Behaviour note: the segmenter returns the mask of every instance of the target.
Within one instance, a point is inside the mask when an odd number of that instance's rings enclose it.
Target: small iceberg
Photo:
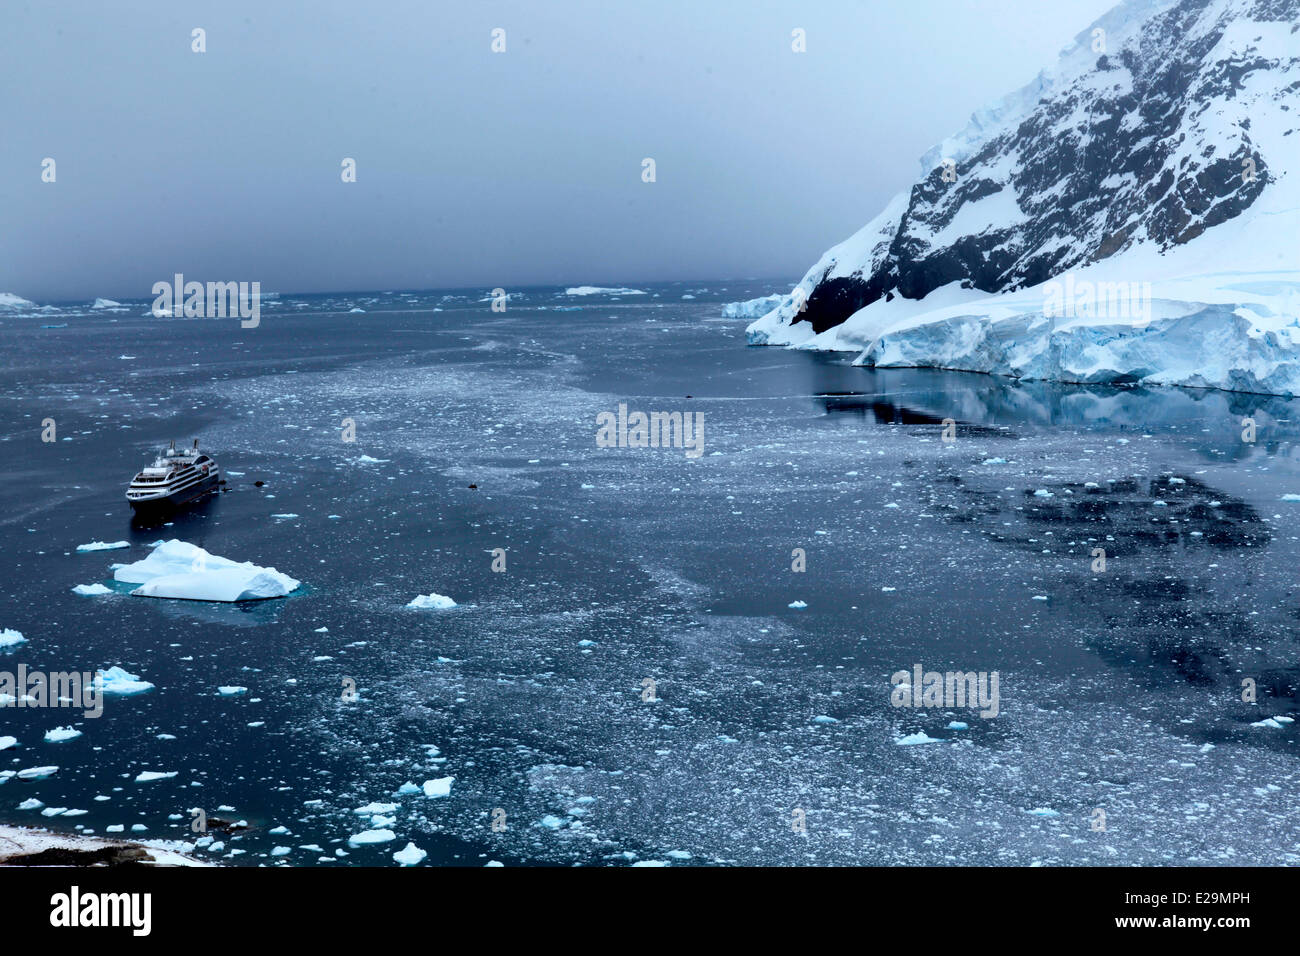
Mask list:
[[[26,639],[21,632],[8,628],[0,629],[0,649],[11,648],[26,642]]]
[[[155,685],[149,682],[140,680],[138,676],[129,673],[120,667],[115,666],[105,670],[100,670],[94,679],[94,686],[101,694],[115,696],[134,696],[153,690]]]
[[[72,588],[73,593],[83,596],[95,596],[113,593],[111,589],[100,583],[95,583],[88,585],[77,585]]]
[[[395,833],[389,829],[370,829],[349,837],[348,842],[352,847],[390,842],[396,839]]]
[[[12,736],[0,736],[0,751],[12,748],[17,745],[17,738]]]
[[[76,551],[84,553],[111,550],[124,549],[131,547],[128,541],[105,542],[99,541],[94,541],[76,546]]]
[[[807,603],[801,600],[797,600],[788,604],[788,608],[793,609],[804,609],[808,607]]]
[[[733,302],[723,305],[721,314],[723,318],[738,318],[755,319],[760,318],[773,310],[781,303],[785,296],[780,294],[766,296],[738,302]]]
[[[219,696],[226,697],[235,697],[247,693],[248,688],[241,686],[219,686],[217,690]]]
[[[607,295],[646,295],[644,291],[631,288],[621,287],[617,288],[589,286],[567,287],[564,295],[570,296]]]
[[[425,595],[418,595],[406,605],[407,608],[418,609],[447,609],[458,606],[454,600],[446,596],[433,593]]]
[[[175,539],[159,543],[147,558],[115,569],[114,580],[141,585],[130,593],[137,596],[219,602],[232,602],[285,597],[300,586],[301,582],[276,570],[211,554],[201,547]]]
[[[67,727],[58,727],[45,733],[44,738],[45,742],[50,743],[61,743],[82,736],[82,732],[69,726]]]

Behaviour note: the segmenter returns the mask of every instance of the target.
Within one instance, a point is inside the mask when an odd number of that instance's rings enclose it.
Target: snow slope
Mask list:
[[[970,125],[923,157],[923,178],[855,235],[828,251],[779,305],[748,328],[750,343],[859,352],[859,364],[944,367],[1075,382],[1137,382],[1300,394],[1300,247],[1300,108],[1300,0],[1126,0],[1078,36],[1051,72],[972,117]],[[1104,301],[1079,293],[1104,283]]]

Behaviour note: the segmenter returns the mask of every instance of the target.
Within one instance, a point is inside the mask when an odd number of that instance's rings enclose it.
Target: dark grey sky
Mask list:
[[[799,275],[826,249],[872,218],[892,195],[915,179],[920,154],[965,124],[972,110],[1026,82],[1114,0],[828,0],[819,3],[728,0],[457,2],[226,0],[218,2],[5,2],[0,19],[0,288],[38,301],[149,296],[152,284],[179,271],[194,279],[260,281],[265,291],[315,291]],[[340,182],[342,158],[357,159],[358,182]],[[207,53],[190,52],[193,27],[207,30]],[[506,29],[506,53],[490,52],[492,28]],[[39,179],[44,157],[57,160],[57,183]],[[657,183],[641,182],[642,158],[657,162]],[[791,30],[806,30],[807,53],[791,52]]]

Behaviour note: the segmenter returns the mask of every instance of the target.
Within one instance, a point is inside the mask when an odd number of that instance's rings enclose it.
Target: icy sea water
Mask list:
[[[771,290],[736,282],[644,287],[647,295],[572,297],[534,288],[493,314],[479,292],[281,298],[248,330],[234,320],[155,320],[141,301],[114,312],[0,318],[0,540],[5,558],[0,621],[29,639],[0,658],[0,669],[89,670],[117,664],[157,686],[149,695],[108,699],[100,720],[69,710],[0,709],[0,734],[18,737],[0,769],[59,766],[46,780],[0,783],[0,822],[192,842],[190,808],[248,827],[214,831],[200,854],[238,865],[386,865],[409,840],[430,854],[423,864],[1071,864],[1296,863],[1300,858],[1298,723],[1251,724],[1295,712],[1300,511],[1299,409],[1292,401],[1208,392],[1057,388],[956,373],[854,369],[846,357],[744,347],[744,321],[718,319],[720,304]],[[171,536],[295,575],[306,587],[287,600],[238,606],[72,594]],[[133,526],[122,495],[128,479],[159,446],[195,437],[227,470],[228,491],[161,528]],[[597,448],[595,416],[623,402],[633,410],[703,412],[704,450]],[[924,669],[998,671],[1000,711],[893,708],[891,673]],[[451,611],[408,611],[405,603],[432,590],[459,602]],[[392,843],[353,848],[347,838],[369,829],[392,829]],[[447,797],[396,791],[453,776]],[[121,539],[129,549],[78,555],[77,544]],[[82,736],[46,744],[44,732],[71,723]],[[1242,442],[1240,420],[1257,419],[1258,442]],[[39,441],[44,418],[56,419],[59,442]],[[1258,682],[1258,704],[1240,700],[1245,677]],[[955,443],[940,440],[946,417],[959,422]],[[506,549],[506,572],[492,572],[493,548]],[[807,571],[791,571],[793,549],[806,550]],[[344,418],[356,421],[356,443],[341,441]],[[177,776],[136,784],[143,770]]]

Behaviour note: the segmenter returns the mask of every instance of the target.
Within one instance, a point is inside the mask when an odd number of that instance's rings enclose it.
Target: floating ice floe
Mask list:
[[[125,549],[130,547],[129,541],[104,542],[100,541],[94,541],[76,546],[76,551],[85,553],[109,550]]]
[[[17,775],[18,779],[28,781],[45,779],[51,776],[58,771],[59,766],[43,766],[18,771]]]
[[[389,829],[372,829],[350,836],[348,842],[352,847],[390,842],[396,839],[395,833]]]
[[[454,779],[454,775],[448,777],[425,781],[423,785],[423,791],[426,797],[431,798],[437,798],[449,796]]]
[[[129,673],[120,667],[115,666],[104,670],[99,671],[94,679],[94,686],[101,694],[116,696],[132,696],[148,692],[156,686],[149,682],[140,680],[138,676]]]
[[[175,539],[159,543],[147,558],[115,569],[114,580],[142,585],[130,593],[137,596],[220,602],[231,602],[285,597],[300,586],[301,582],[276,570],[211,554],[201,547]]]
[[[1027,811],[1029,814],[1047,818],[1060,816],[1059,812],[1049,808],[1035,808]]]
[[[61,743],[82,736],[82,732],[70,727],[59,727],[46,732],[43,739],[48,743]]]
[[[176,777],[178,772],[174,771],[170,772],[145,771],[138,774],[134,781],[137,783],[147,783]]]
[[[394,860],[402,866],[415,866],[424,860],[427,856],[427,852],[415,846],[413,842],[409,842],[403,850],[395,852],[392,855]]]
[[[917,733],[905,736],[895,740],[895,745],[919,745],[931,743],[942,742],[941,739],[930,737],[922,731]]]
[[[0,649],[11,648],[26,642],[26,639],[21,632],[8,628],[0,629]]]
[[[807,607],[807,603],[801,600],[797,600],[788,604],[788,608],[795,609],[803,609]]]
[[[247,692],[248,688],[241,686],[219,686],[217,690],[219,696],[226,697],[232,697],[241,695]]]
[[[72,588],[73,593],[83,596],[95,596],[113,593],[111,589],[100,583],[94,583],[89,585],[77,585]]]
[[[425,595],[419,595],[406,605],[407,608],[420,609],[447,609],[457,606],[454,600],[446,596],[433,593]]]
[[[1290,493],[1281,495],[1281,500],[1288,502],[1300,502],[1300,494]]]
[[[1278,715],[1263,720],[1251,723],[1251,727],[1263,727],[1267,728],[1280,729],[1285,725],[1293,723],[1295,719],[1285,716]]]
[[[386,803],[372,802],[364,806],[357,808],[353,811],[355,815],[365,816],[382,813],[391,813],[397,810],[399,805],[395,803]]]
[[[17,738],[13,736],[0,736],[0,751],[1,751],[17,746]]]

